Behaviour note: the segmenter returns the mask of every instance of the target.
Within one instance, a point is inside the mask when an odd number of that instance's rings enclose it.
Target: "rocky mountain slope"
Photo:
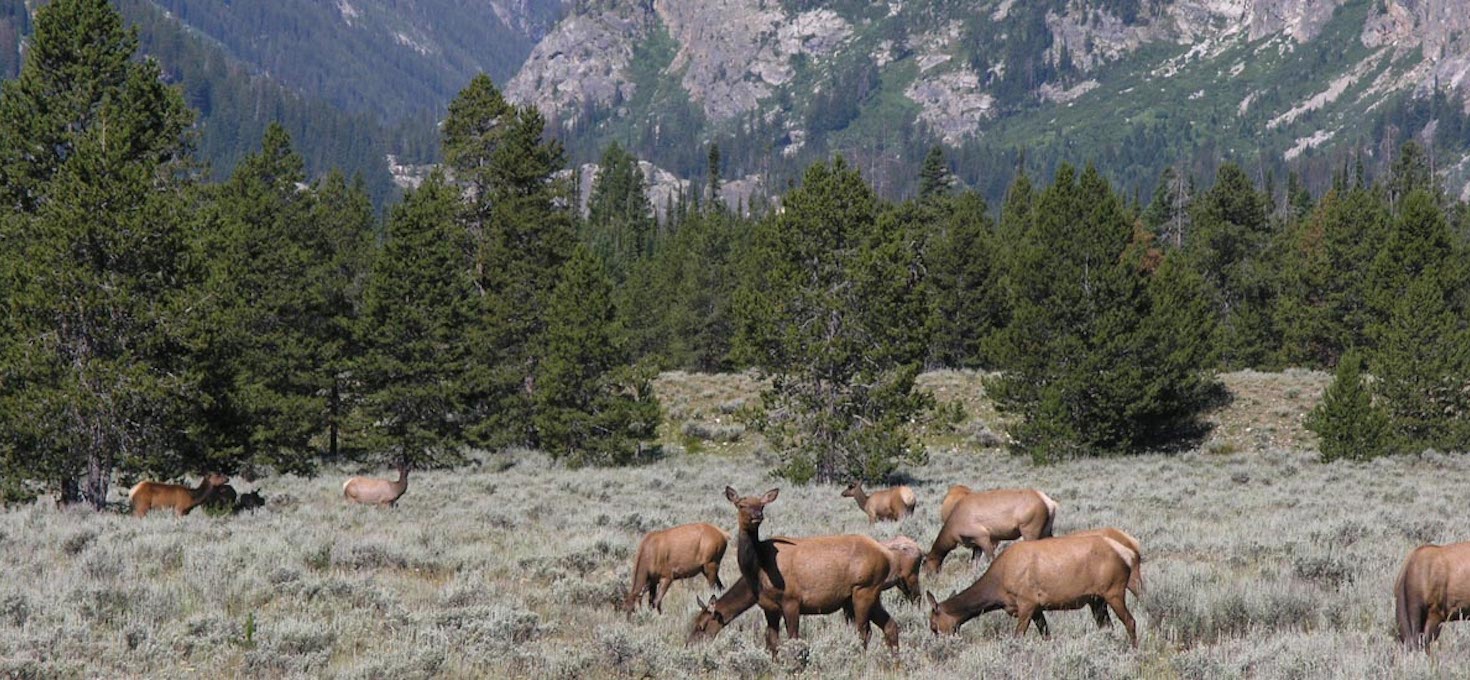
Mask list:
[[[1014,158],[1021,147],[1038,166],[1063,158],[1108,164],[1124,183],[1148,181],[1166,163],[1241,160],[1271,168],[1326,167],[1349,146],[1373,160],[1410,136],[1419,136],[1450,154],[1443,166],[1458,187],[1467,143],[1460,127],[1470,69],[1470,0],[974,0],[891,0],[885,3],[748,0],[622,0],[583,3],[539,42],[505,88],[512,98],[537,105],[587,148],[614,137],[675,172],[698,172],[697,160],[685,148],[691,139],[735,145],[733,174],[777,171],[840,150],[881,175],[897,153],[911,169],[926,145],[938,141],[979,167]],[[1452,117],[1456,129],[1447,135],[1437,123]]]

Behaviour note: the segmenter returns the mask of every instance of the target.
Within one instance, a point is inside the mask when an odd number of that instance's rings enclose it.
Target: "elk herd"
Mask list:
[[[1144,592],[1140,541],[1117,527],[1103,527],[1054,536],[1059,503],[1037,489],[977,490],[954,484],[940,503],[940,529],[927,553],[912,538],[901,536],[882,542],[863,534],[793,537],[760,535],[766,508],[778,499],[779,488],[757,496],[744,496],[727,486],[723,495],[736,509],[735,551],[739,577],[727,590],[718,573],[732,536],[709,523],[686,524],[646,534],[636,550],[630,589],[618,608],[631,617],[642,599],[659,614],[672,582],[701,575],[720,595],[700,604],[686,641],[688,645],[712,638],[744,612],[757,606],[764,617],[766,648],[775,655],[783,622],[789,639],[798,639],[802,617],[842,612],[853,625],[865,649],[875,626],[890,649],[897,651],[900,626],[882,603],[882,593],[895,587],[912,603],[926,596],[932,633],[954,635],[967,620],[1001,609],[1016,620],[1014,635],[1021,638],[1034,622],[1042,637],[1050,637],[1045,612],[1089,608],[1099,628],[1111,626],[1109,611],[1123,624],[1132,647],[1138,646],[1137,626],[1126,599]],[[1393,588],[1398,638],[1405,646],[1428,650],[1445,622],[1470,617],[1470,543],[1420,546],[1408,556]],[[136,517],[166,507],[181,516],[206,503],[238,512],[265,505],[259,491],[237,495],[225,475],[210,472],[195,488],[144,480],[127,493]],[[970,549],[972,566],[984,555],[989,565],[973,584],[942,601],[920,588],[920,572],[938,575],[948,554],[962,546]],[[853,498],[871,522],[900,520],[912,514],[918,500],[912,488],[903,486],[868,493],[855,481],[840,495]],[[353,476],[343,484],[343,498],[353,503],[393,507],[407,490],[409,466],[400,462],[396,481]],[[1018,541],[1003,550],[1004,541]]]

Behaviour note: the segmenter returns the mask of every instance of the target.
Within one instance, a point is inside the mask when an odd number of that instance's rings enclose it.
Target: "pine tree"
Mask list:
[[[1325,462],[1341,459],[1366,460],[1386,455],[1392,451],[1391,434],[1388,416],[1374,400],[1372,390],[1361,375],[1361,357],[1355,352],[1349,352],[1339,361],[1334,379],[1325,392],[1321,401],[1308,415],[1305,425],[1319,436],[1320,459]]]
[[[1206,280],[1215,299],[1218,321],[1215,341],[1224,366],[1234,368],[1262,366],[1274,356],[1277,336],[1271,324],[1271,314],[1274,303],[1274,263],[1270,260],[1271,226],[1267,216],[1266,203],[1244,171],[1231,163],[1220,168],[1215,186],[1198,198],[1192,205],[1193,232],[1183,247],[1189,262]]]
[[[38,9],[33,40],[19,79],[6,82],[0,92],[0,203],[15,213],[0,222],[6,246],[9,328],[0,351],[5,379],[0,388],[0,419],[27,448],[8,461],[12,474],[58,486],[64,502],[83,498],[98,510],[105,506],[114,469],[152,467],[162,459],[185,460],[192,454],[184,425],[191,402],[192,377],[179,362],[183,355],[178,329],[189,313],[185,295],[189,273],[182,259],[184,133],[193,119],[176,90],[165,86],[153,60],[133,61],[138,39],[105,0],[56,0]]]
[[[707,156],[707,188],[711,209],[716,211],[724,209],[724,201],[722,195],[721,155],[718,144],[711,144]]]
[[[1470,337],[1466,309],[1460,299],[1468,283],[1453,262],[1423,270],[1406,286],[1383,327],[1371,362],[1397,441],[1413,449],[1470,450]]]
[[[924,253],[930,311],[928,316],[932,334],[929,363],[935,366],[975,368],[991,364],[985,350],[990,337],[1004,324],[1007,313],[996,255],[994,226],[983,198],[976,193],[968,192],[952,198],[933,201],[933,210],[921,212],[920,219],[935,225]]]
[[[995,345],[1002,374],[986,382],[999,410],[1019,418],[1011,428],[1012,448],[1040,462],[1079,455],[1125,452],[1160,445],[1197,429],[1196,418],[1215,386],[1203,370],[1209,358],[1208,346],[1199,340],[1199,329],[1210,330],[1209,316],[1202,313],[1200,283],[1188,269],[1175,268],[1168,259],[1150,275],[1119,200],[1091,166],[1079,177],[1065,164],[1035,205],[1032,227],[1015,251],[1008,288],[1013,317]]]
[[[592,186],[583,238],[604,261],[615,283],[622,283],[636,262],[652,254],[656,227],[645,188],[645,179],[636,158],[614,142],[605,151]]]
[[[926,346],[923,324],[894,323],[894,319],[922,319],[925,308],[914,241],[903,222],[890,213],[881,217],[877,199],[858,173],[839,158],[830,165],[818,163],[807,170],[801,187],[786,195],[784,211],[758,224],[735,303],[737,355],[771,376],[774,387],[763,396],[765,415],[757,424],[783,460],[776,473],[794,481],[881,480],[903,461],[922,462],[922,452],[912,445],[905,424],[929,407],[930,401],[913,387]]]
[[[930,148],[926,156],[921,170],[918,196],[922,200],[932,198],[943,194],[948,190],[953,180],[945,161],[942,146],[935,145]]]
[[[472,355],[465,331],[476,315],[477,298],[462,259],[465,235],[455,222],[459,209],[458,192],[436,173],[392,210],[386,228],[386,242],[367,281],[360,324],[363,352],[356,366],[363,388],[362,409],[371,427],[366,434],[369,448],[390,450],[398,460],[416,465],[453,462],[458,458],[463,439],[465,405],[462,379]]]
[[[578,247],[566,265],[550,300],[547,319],[545,358],[538,364],[535,425],[545,450],[574,466],[624,464],[632,461],[643,440],[652,438],[659,419],[659,407],[652,395],[650,375],[631,366],[612,298],[612,287],[596,257],[584,247]]]

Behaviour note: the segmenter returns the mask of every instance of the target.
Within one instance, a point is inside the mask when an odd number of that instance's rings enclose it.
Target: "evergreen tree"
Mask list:
[[[757,225],[736,303],[736,351],[739,357],[772,376],[772,388],[763,396],[764,417],[757,423],[783,461],[775,472],[794,481],[882,480],[902,461],[922,461],[922,452],[911,444],[905,425],[930,404],[913,386],[925,349],[923,324],[894,323],[894,319],[919,319],[924,315],[925,303],[917,273],[918,254],[903,223],[890,213],[881,217],[877,199],[858,173],[839,158],[830,165],[819,163],[808,169],[801,187],[787,194],[783,212]]]
[[[1398,442],[1415,450],[1427,448],[1461,451],[1470,450],[1470,357],[1470,331],[1465,307],[1457,299],[1468,283],[1452,264],[1427,268],[1412,280],[1401,294],[1382,330],[1371,364]]]
[[[707,163],[708,190],[710,203],[713,211],[723,209],[721,164],[721,156],[719,146],[711,143],[708,154]]]
[[[1063,166],[1035,205],[1033,226],[1016,250],[1008,287],[1013,317],[995,345],[1002,374],[986,382],[999,410],[1019,417],[1011,431],[1014,450],[1041,461],[1078,455],[1123,452],[1159,445],[1199,429],[1196,420],[1215,385],[1203,372],[1210,355],[1198,332],[1210,330],[1209,316],[1203,313],[1199,281],[1188,269],[1174,266],[1170,257],[1151,276],[1118,199],[1094,169],[1088,167],[1079,178],[1070,166]]]
[[[178,92],[164,85],[154,61],[133,59],[137,38],[105,0],[56,0],[37,10],[33,40],[19,79],[6,82],[0,92],[0,203],[15,213],[0,221],[6,251],[7,337],[0,339],[4,381],[0,386],[0,428],[14,432],[7,473],[52,484],[67,503],[82,498],[98,510],[105,506],[114,469],[156,468],[160,459],[184,459],[193,449],[184,425],[191,402],[192,378],[184,368],[178,329],[190,311],[184,294],[189,274],[182,257],[184,134],[192,119]]]
[[[1276,351],[1276,335],[1271,323],[1275,283],[1273,279],[1274,263],[1270,259],[1271,230],[1264,199],[1255,189],[1245,172],[1232,163],[1220,168],[1215,186],[1198,198],[1192,205],[1193,235],[1184,243],[1184,252],[1191,266],[1204,277],[1214,297],[1218,320],[1215,342],[1225,367],[1234,368],[1263,366]]]
[[[1320,459],[1325,462],[1341,459],[1366,460],[1386,455],[1391,452],[1391,434],[1388,416],[1375,401],[1371,389],[1361,376],[1361,357],[1355,352],[1348,352],[1338,364],[1334,379],[1325,392],[1321,401],[1308,415],[1305,425],[1319,436]]]
[[[366,434],[370,448],[391,450],[398,462],[414,464],[455,462],[462,446],[465,408],[462,380],[472,356],[465,332],[477,314],[477,298],[462,259],[466,235],[455,223],[459,208],[458,191],[436,173],[392,210],[386,227],[386,243],[375,260],[365,288],[360,326],[363,349],[356,371],[363,385],[362,410],[370,428]]]
[[[935,197],[942,194],[948,190],[953,180],[945,161],[942,146],[934,145],[929,150],[924,160],[920,175],[919,191],[918,195],[921,200]]]
[[[593,182],[583,240],[603,259],[614,281],[619,283],[626,279],[629,269],[638,261],[653,252],[656,225],[645,188],[645,179],[636,158],[613,142],[605,151]]]
[[[924,253],[930,310],[928,316],[932,335],[928,362],[935,366],[972,368],[991,365],[985,350],[988,340],[1004,323],[1007,313],[996,255],[994,226],[983,198],[972,191],[951,198],[935,201],[933,210],[922,212],[921,219],[936,225]]]
[[[567,264],[551,297],[547,320],[545,356],[539,366],[536,393],[536,427],[545,450],[574,466],[624,464],[632,460],[642,440],[651,439],[659,421],[659,407],[652,395],[650,375],[631,366],[612,298],[612,287],[596,258],[584,247],[578,247]]]

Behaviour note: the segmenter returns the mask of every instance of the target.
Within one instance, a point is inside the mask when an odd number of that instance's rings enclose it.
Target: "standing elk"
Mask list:
[[[726,550],[729,537],[723,530],[705,522],[683,525],[647,534],[639,544],[634,563],[632,586],[620,608],[631,616],[641,596],[646,592],[650,607],[661,613],[663,600],[673,581],[703,574],[712,588],[724,589],[718,572]]]
[[[1004,489],[957,494],[953,486],[949,495],[956,497],[925,561],[926,571],[931,574],[938,573],[947,554],[962,544],[972,549],[972,563],[982,553],[993,561],[1000,541],[1017,539],[1036,540],[1052,536],[1058,504],[1044,493],[1034,489]]]
[[[911,514],[916,504],[916,496],[909,486],[900,486],[877,491],[870,495],[864,492],[860,482],[854,481],[840,495],[854,498],[859,508],[867,514],[870,524],[880,521],[898,521]]]
[[[1401,644],[1414,648],[1421,648],[1428,652],[1431,644],[1438,638],[1442,624],[1447,621],[1467,618],[1470,614],[1470,541],[1446,545],[1423,545],[1412,551],[1406,560],[1394,587],[1398,633]]]
[[[196,507],[212,498],[216,489],[228,483],[228,477],[219,473],[209,473],[203,478],[198,487],[192,489],[185,486],[148,481],[139,482],[129,490],[128,496],[133,508],[133,514],[137,517],[144,517],[151,509],[164,508],[173,508],[179,517],[185,516]]]
[[[685,645],[698,643],[714,637],[737,617],[757,604],[757,599],[747,580],[742,576],[723,594],[706,602],[697,600],[701,610],[695,617]],[[883,584],[884,591],[897,586],[910,601],[917,601],[921,592],[919,575],[923,554],[917,543],[907,536],[900,536],[879,544],[889,552],[889,573]],[[795,543],[806,539],[785,539]],[[852,613],[844,611],[850,618]]]
[[[957,502],[974,491],[966,485],[951,485],[941,503],[940,516],[941,525],[947,520]]]
[[[747,581],[766,617],[766,644],[773,656],[777,653],[780,623],[784,617],[789,639],[799,639],[799,619],[802,614],[829,614],[840,609],[852,617],[864,649],[870,638],[870,623],[882,629],[887,645],[896,652],[898,645],[898,624],[882,606],[880,595],[890,571],[890,552],[871,537],[855,535],[760,539],[759,530],[765,506],[776,499],[779,490],[773,489],[760,497],[740,497],[733,488],[726,487],[725,496],[738,510],[737,560],[743,579]]]
[[[396,481],[362,477],[354,477],[346,481],[343,486],[343,496],[354,503],[394,506],[407,489],[409,468],[406,462],[400,462],[398,466],[399,476]]]
[[[1126,627],[1132,647],[1137,647],[1136,623],[1126,605],[1126,594],[1136,557],[1132,550],[1116,540],[1100,535],[1086,535],[1022,542],[1010,547],[991,563],[984,574],[974,584],[943,602],[938,602],[932,593],[926,593],[931,606],[930,627],[935,634],[954,634],[967,620],[1001,608],[1018,620],[1014,635],[1021,638],[1034,620],[1042,637],[1049,637],[1049,629],[1043,611],[1077,609],[1100,600],[1107,603]]]

